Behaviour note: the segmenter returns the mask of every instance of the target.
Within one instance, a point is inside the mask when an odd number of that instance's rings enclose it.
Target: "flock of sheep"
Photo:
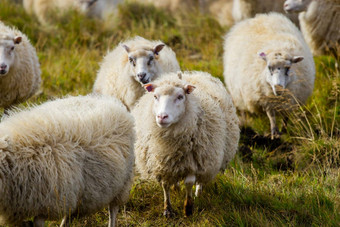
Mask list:
[[[12,106],[29,98],[37,91],[41,83],[39,62],[34,48],[23,33],[0,22],[0,106],[6,110],[0,124],[0,223],[15,225],[25,223],[26,219],[34,217],[33,226],[44,226],[44,221],[63,219],[61,226],[69,225],[73,217],[91,214],[109,205],[109,226],[114,226],[119,206],[127,201],[135,170],[144,178],[154,179],[161,183],[164,193],[164,216],[169,217],[174,215],[170,200],[170,187],[184,181],[187,193],[183,211],[187,217],[193,213],[192,185],[196,185],[196,197],[200,194],[203,186],[215,178],[219,171],[223,171],[236,153],[240,136],[239,120],[235,110],[266,113],[270,121],[272,137],[280,135],[275,120],[276,113],[298,103],[303,105],[314,89],[315,69],[312,53],[317,54],[339,45],[339,26],[340,4],[338,0],[286,0],[284,7],[287,11],[308,11],[299,15],[302,33],[286,16],[278,13],[260,14],[235,24],[225,36],[224,51],[224,76],[227,90],[222,82],[205,72],[181,72],[174,51],[160,41],[152,41],[139,37],[125,40],[105,56],[97,76],[92,95],[61,98],[21,110],[10,110]],[[60,1],[24,0],[25,7],[36,6],[35,2],[43,3]],[[328,31],[312,24],[328,22]],[[93,6],[101,1],[79,1]],[[321,15],[326,7],[329,12]],[[324,34],[320,40],[320,31]],[[206,3],[202,0],[198,4]]]

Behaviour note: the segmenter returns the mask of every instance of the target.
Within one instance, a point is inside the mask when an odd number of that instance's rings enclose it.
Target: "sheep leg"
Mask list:
[[[196,179],[195,175],[191,175],[187,176],[184,183],[185,183],[186,191],[186,199],[184,205],[184,210],[185,216],[189,216],[192,215],[193,211],[194,203],[192,195],[192,188],[196,180]]]
[[[70,219],[69,215],[65,215],[60,225],[60,227],[69,227],[71,223],[71,217]]]
[[[195,196],[197,197],[201,195],[202,191],[202,184],[196,184]]]
[[[266,112],[268,117],[270,121],[271,131],[271,139],[273,140],[274,138],[279,136],[279,131],[276,125],[275,111],[273,110],[267,110]]]
[[[34,219],[33,225],[35,226],[33,227],[44,227],[45,219],[44,217],[40,216],[36,216]]]
[[[165,217],[170,218],[172,215],[173,217],[173,210],[171,206],[170,197],[170,184],[166,183],[167,182],[162,181],[162,186],[164,194],[164,213],[163,213]]]
[[[117,215],[118,214],[119,206],[113,203],[112,202],[109,206],[109,225],[107,226],[111,227],[115,227]]]

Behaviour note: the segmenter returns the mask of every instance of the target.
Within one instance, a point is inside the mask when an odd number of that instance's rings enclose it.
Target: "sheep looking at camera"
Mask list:
[[[275,112],[280,110],[286,110],[294,106],[297,101],[303,104],[311,94],[314,86],[315,72],[315,67],[313,57],[301,33],[297,28],[289,19],[282,15],[276,13],[258,15],[252,19],[248,19],[237,24],[226,34],[224,46],[224,72],[225,82],[232,97],[235,105],[239,110],[254,113],[266,112],[270,121],[272,138],[279,134],[275,119]]]
[[[0,107],[4,107],[5,111],[14,105],[24,101],[32,96],[39,89],[41,81],[40,73],[41,74],[39,61],[34,47],[30,43],[27,37],[17,29],[11,28],[0,22],[0,95]]]
[[[339,53],[340,45],[340,0],[286,0],[284,4],[284,8],[286,12],[293,13],[299,12],[299,19],[301,27],[302,32],[306,41],[311,49],[314,55],[319,55],[324,54],[331,50]]]
[[[109,226],[114,226],[118,207],[126,202],[128,198],[133,176],[134,155],[133,150],[134,137],[133,120],[132,116],[119,101],[111,97],[80,97],[70,97],[47,102],[39,106],[32,107],[22,111],[11,112],[0,124],[0,224],[21,225],[24,220],[34,216],[34,226],[44,226],[44,220],[57,220],[63,218],[62,226],[70,224],[69,217],[88,215],[109,206],[110,218]]]
[[[193,211],[192,186],[196,183],[196,196],[202,189],[202,184],[208,183],[219,173],[234,156],[237,149],[239,137],[238,119],[231,99],[223,85],[218,79],[212,78],[210,74],[201,72],[186,72],[182,74],[170,73],[144,87],[150,92],[142,96],[132,112],[136,122],[136,141],[135,145],[136,167],[143,177],[157,180],[162,184],[164,195],[164,215],[169,218],[173,213],[170,201],[170,186],[184,180],[186,187],[185,215],[190,215]]]
[[[120,44],[112,51],[105,56],[98,73],[93,89],[95,93],[114,96],[121,100],[130,111],[136,102],[145,92],[145,91],[142,85],[151,82],[163,73],[170,72],[176,72],[180,70],[180,68],[176,58],[176,54],[168,47],[160,41],[150,41],[138,36]]]

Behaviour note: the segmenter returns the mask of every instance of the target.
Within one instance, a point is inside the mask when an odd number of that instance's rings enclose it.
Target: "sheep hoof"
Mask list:
[[[271,129],[271,138],[272,140],[280,138],[281,134],[276,126],[275,128]]]
[[[184,208],[184,213],[186,217],[187,215],[187,217],[192,215],[193,214],[194,204],[192,199],[187,199],[186,201],[185,199]]]
[[[175,217],[174,216],[174,211],[173,213],[172,209],[165,209],[163,215],[167,218]]]

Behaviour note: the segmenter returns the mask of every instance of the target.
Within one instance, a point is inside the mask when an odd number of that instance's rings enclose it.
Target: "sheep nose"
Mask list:
[[[0,70],[5,70],[7,67],[7,65],[5,64],[1,64],[0,66]]]
[[[163,120],[169,117],[168,116],[168,115],[164,113],[157,116],[157,118],[161,119],[159,120]]]
[[[140,80],[142,81],[143,79],[146,75],[146,73],[144,72],[140,73],[137,74],[137,75]]]

